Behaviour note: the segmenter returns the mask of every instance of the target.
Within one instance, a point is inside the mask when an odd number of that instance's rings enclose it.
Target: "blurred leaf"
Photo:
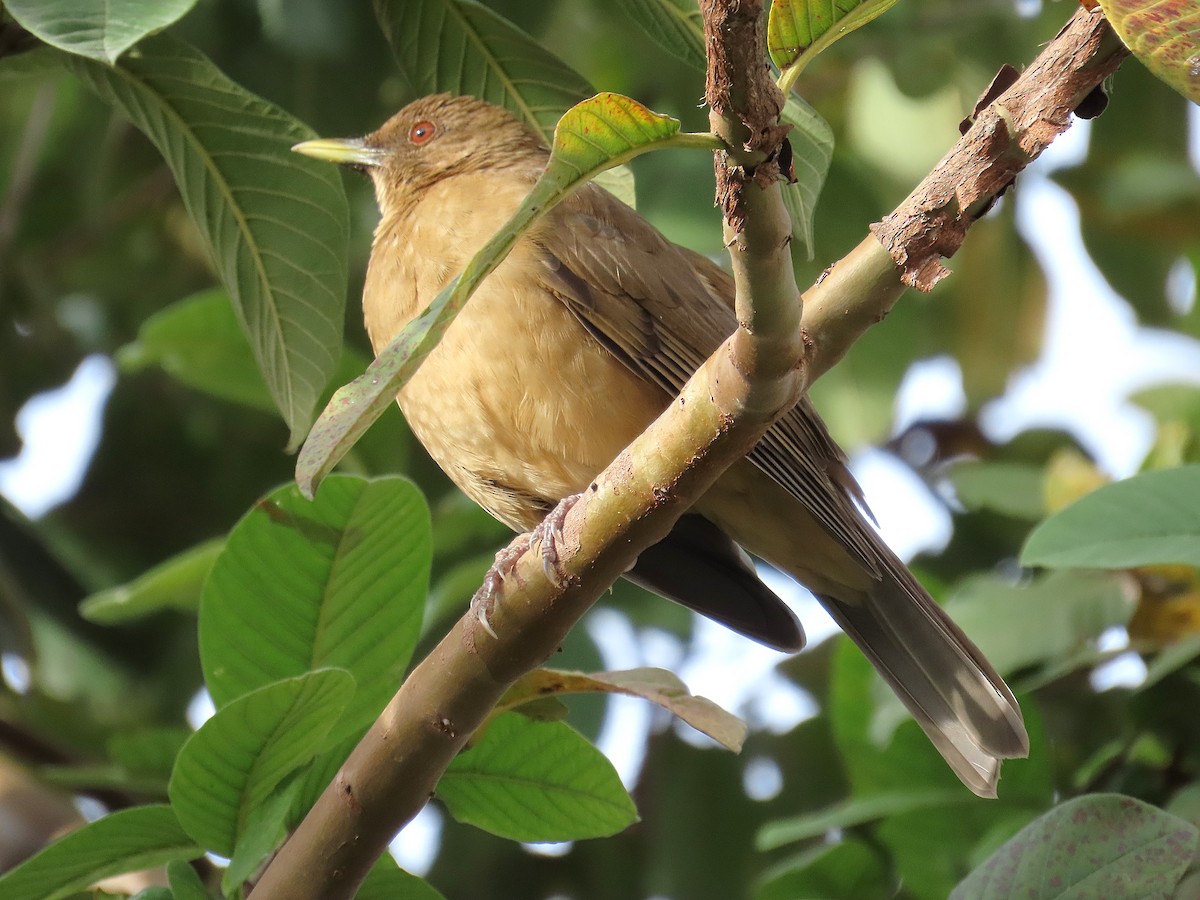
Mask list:
[[[1172,673],[1189,664],[1200,656],[1200,635],[1191,635],[1165,647],[1147,662],[1146,676],[1140,685],[1136,688],[1137,692],[1146,691]]]
[[[657,704],[732,751],[740,752],[746,735],[746,723],[706,698],[692,695],[685,684],[674,673],[658,668],[639,668],[631,670],[595,673],[581,673],[550,669],[537,669],[518,680],[504,695],[496,708],[504,710],[511,709],[555,695],[580,692],[609,692],[641,697]]]
[[[1109,627],[1125,625],[1133,610],[1119,582],[1104,573],[1066,571],[1049,573],[1025,585],[1014,586],[991,574],[975,576],[957,587],[945,605],[947,610],[1000,673],[1010,673],[1040,663],[1057,661],[1093,640]],[[1037,622],[1037,628],[1029,628],[1029,622]]]
[[[782,121],[794,127],[788,136],[793,152],[792,160],[796,182],[782,185],[782,196],[791,222],[793,237],[811,260],[814,249],[814,216],[820,194],[829,170],[834,146],[834,135],[828,123],[808,104],[793,94],[788,94],[781,117]]]
[[[889,895],[889,878],[883,862],[878,853],[865,842],[854,840],[846,840],[835,843],[817,846],[782,865],[773,867],[754,894],[755,900],[797,900],[801,898],[855,898],[861,900]]]
[[[309,428],[317,401],[337,363],[342,341],[348,211],[339,174],[330,167],[289,152],[292,145],[313,135],[283,111],[251,95],[223,75],[198,50],[162,34],[140,45],[139,53],[114,69],[77,57],[63,56],[64,64],[98,94],[128,116],[160,150],[174,174],[189,213],[206,240],[214,264],[232,300],[275,402],[291,430],[290,445],[297,445]]]
[[[128,772],[143,775],[169,777],[180,749],[191,736],[191,730],[183,727],[158,726],[125,731],[114,734],[108,743],[108,754],[110,758]]]
[[[0,897],[4,900],[58,900],[85,889],[95,881],[116,875],[161,865],[172,860],[197,858],[204,852],[184,832],[170,807],[163,805],[137,807],[112,813],[64,836],[33,857],[0,876]]]
[[[947,806],[968,800],[961,790],[913,790],[872,794],[848,799],[834,806],[796,817],[772,822],[761,830],[756,840],[757,848],[765,851],[823,835],[831,830],[848,828],[904,812]]]
[[[401,869],[391,855],[384,853],[373,867],[355,896],[355,900],[443,900],[442,895],[426,881]]]
[[[1144,473],[1098,489],[1046,520],[1029,536],[1021,555],[1022,565],[1122,568],[1161,563],[1179,563],[1200,566],[1200,466],[1186,466],[1178,468]]]
[[[1200,103],[1200,12],[1192,0],[1097,0],[1120,39],[1142,63],[1159,78],[1195,103]]]
[[[809,61],[840,38],[873,20],[895,4],[896,0],[836,0],[832,3],[827,0],[773,0],[770,7],[767,35],[767,48],[772,60],[791,84]]]
[[[508,712],[495,718],[473,746],[456,757],[437,786],[437,794],[454,818],[502,837],[525,842],[569,841],[615,834],[637,821],[636,811],[610,762],[590,743],[563,722],[534,722]]]
[[[950,470],[949,476],[957,498],[968,510],[988,509],[1018,518],[1036,521],[1045,516],[1045,502],[1043,496],[1044,473],[1040,467],[1021,463],[966,461],[955,464]]]
[[[168,26],[180,18],[194,6],[197,0],[158,0],[150,4],[143,0],[5,0],[4,6],[17,22],[43,41],[68,52],[85,56],[103,63],[115,64],[119,56],[141,39]]]
[[[294,485],[282,486],[256,505],[231,532],[209,578],[200,607],[200,653],[208,688],[218,709],[252,689],[323,666],[342,667],[354,676],[358,689],[335,733],[335,740],[372,722],[392,695],[411,656],[418,635],[427,588],[431,550],[428,512],[419,490],[406,479],[391,477],[369,480],[337,474],[326,481],[314,503],[303,500]]]
[[[167,874],[170,887],[174,900],[211,900],[212,896],[205,887],[194,867],[184,861],[174,860],[167,865]]]
[[[80,615],[87,620],[101,624],[113,624],[128,621],[168,609],[193,612],[198,608],[202,589],[216,559],[224,546],[224,539],[214,539],[186,550],[150,569],[130,583],[105,590],[85,598],[80,605]]]
[[[474,0],[374,0],[378,20],[393,49],[398,66],[420,95],[447,92],[456,95],[470,95],[507,108],[551,143],[557,121],[565,111],[596,93],[587,80],[515,25]],[[626,168],[598,181],[630,206],[635,205],[633,175]]]
[[[695,0],[616,0],[618,4],[629,18],[650,36],[658,44],[680,60],[701,71],[706,69],[707,63],[704,46],[702,19]]]
[[[274,682],[240,697],[221,708],[196,732],[180,752],[169,787],[172,806],[185,830],[208,850],[231,858],[250,818],[283,780],[313,757],[354,693],[354,678],[342,669],[319,669],[296,678]]]
[[[677,119],[655,113],[630,98],[603,92],[569,109],[556,126],[552,155],[537,183],[512,217],[470,261],[465,269],[384,349],[361,377],[337,391],[317,422],[297,459],[296,480],[304,496],[310,496],[325,476],[385,408],[390,407],[396,395],[436,345],[482,280],[499,266],[525,231],[564,197],[599,172],[656,148],[668,146],[701,146],[715,149],[715,138],[710,135],[681,134]]]
[[[1081,797],[1065,802],[1025,828],[955,888],[951,900],[1000,900],[1017,896],[1034,896],[1048,900],[1091,897],[1119,886],[1121,897],[1167,898],[1190,861],[1197,843],[1198,830],[1186,822],[1135,799],[1117,795],[1101,794]]]

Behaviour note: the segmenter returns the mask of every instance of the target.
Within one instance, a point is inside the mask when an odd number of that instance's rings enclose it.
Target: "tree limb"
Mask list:
[[[883,317],[907,284],[924,288],[940,277],[938,257],[956,251],[968,226],[999,191],[1069,123],[1071,110],[1123,59],[1102,19],[1080,12],[1013,87],[985,112],[929,178],[855,250],[805,295],[804,330],[812,341],[806,361],[799,322],[801,309],[787,251],[788,228],[778,191],[779,98],[763,60],[761,0],[702,0],[710,67],[706,88],[713,127],[734,150],[717,162],[718,193],[734,267],[739,328],[688,382],[679,398],[609,466],[566,512],[552,572],[527,535],[511,545],[518,556],[485,623],[474,610],[463,617],[407,680],[265,872],[252,894],[253,900],[337,900],[351,897],[395,833],[425,805],[442,773],[514,680],[546,660],[608,585],[630,568],[640,552],[666,535],[680,514],[756,442],[775,417],[796,401],[807,381],[829,368],[867,327]]]

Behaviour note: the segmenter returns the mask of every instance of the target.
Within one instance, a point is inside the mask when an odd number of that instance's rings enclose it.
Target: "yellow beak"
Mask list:
[[[342,165],[357,167],[375,167],[381,165],[385,156],[384,152],[377,148],[366,146],[362,139],[316,139],[299,143],[290,148],[295,152],[317,159]]]

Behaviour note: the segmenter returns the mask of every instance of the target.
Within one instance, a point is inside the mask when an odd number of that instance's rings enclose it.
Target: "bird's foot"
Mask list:
[[[580,494],[572,494],[562,499],[530,533],[530,548],[538,547],[541,552],[544,571],[549,581],[557,588],[561,588],[567,583],[568,577],[561,567],[558,546],[563,536],[563,525],[567,515],[579,498]]]
[[[482,584],[470,601],[470,609],[485,632],[493,638],[498,637],[490,621],[497,600],[503,589],[505,581],[513,571],[516,561],[530,548],[532,541],[532,534],[523,534],[496,554],[495,561],[485,576]]]

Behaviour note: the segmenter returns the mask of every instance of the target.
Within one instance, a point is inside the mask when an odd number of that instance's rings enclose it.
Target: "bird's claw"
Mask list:
[[[531,535],[524,535],[518,540],[497,552],[493,565],[486,574],[482,584],[470,600],[470,609],[485,632],[494,639],[498,638],[490,620],[497,599],[503,589],[504,583],[517,561],[531,546]]]
[[[541,550],[543,568],[548,580],[557,588],[563,587],[567,581],[567,574],[561,569],[558,545],[563,536],[563,525],[567,515],[579,498],[580,494],[573,494],[562,499],[530,533],[530,548],[537,547]]]

